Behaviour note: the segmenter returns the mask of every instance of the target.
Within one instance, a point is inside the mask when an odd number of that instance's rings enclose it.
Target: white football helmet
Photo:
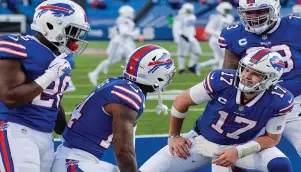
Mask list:
[[[279,53],[272,51],[268,49],[264,49],[260,48],[251,52],[244,57],[239,61],[238,71],[238,76],[239,80],[236,85],[238,89],[242,91],[243,92],[259,92],[263,91],[267,89],[271,86],[276,84],[281,76],[282,76],[285,65],[281,55]],[[263,79],[255,85],[251,86],[244,85],[241,81],[242,81],[242,73],[245,68],[247,68],[253,71],[262,76],[263,76]]]
[[[224,2],[220,3],[216,8],[216,11],[224,16],[228,15],[229,14],[230,14],[233,9],[233,6],[228,2]]]
[[[133,19],[134,19],[135,15],[135,11],[134,10],[131,6],[126,5],[121,7],[120,6],[118,13],[119,11],[119,16],[127,17]]]
[[[88,43],[85,39],[86,34],[90,31],[90,26],[89,26],[86,14],[82,7],[76,3],[70,0],[47,0],[38,5],[35,10],[33,21],[31,25],[31,29],[37,31],[42,34],[45,38],[58,48],[61,53],[65,52],[68,53],[73,52],[79,55],[87,47]]]
[[[185,3],[185,5],[184,3],[179,11],[180,14],[193,14],[194,12],[194,5],[190,3]]]
[[[129,57],[126,65],[124,69],[124,77],[136,83],[143,84],[141,85],[152,86],[153,90],[158,92],[158,101],[159,105],[156,108],[156,113],[159,114],[163,111],[165,115],[169,112],[167,106],[162,103],[162,100],[160,95],[163,90],[169,85],[176,71],[173,60],[169,52],[165,49],[161,47],[154,45],[146,45],[136,49]]]
[[[300,16],[301,12],[301,5],[299,4],[295,4],[292,8],[292,13],[295,14],[299,14]]]
[[[253,33],[260,34],[264,32],[278,20],[280,13],[280,4],[279,0],[239,0],[238,14],[239,14],[241,20],[244,25],[246,30]]]

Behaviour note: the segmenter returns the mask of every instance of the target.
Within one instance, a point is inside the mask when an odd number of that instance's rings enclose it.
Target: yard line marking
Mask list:
[[[107,55],[106,50],[99,48],[87,48],[83,53],[83,54],[90,55]],[[201,56],[202,54],[202,56],[211,57],[213,56],[213,53],[211,52],[202,52]],[[171,52],[172,57],[173,56],[177,56],[177,53],[175,52]],[[95,58],[95,56],[85,56],[84,58],[90,57]],[[84,57],[82,56],[77,56],[80,57]]]
[[[176,96],[184,91],[185,90],[168,90],[164,92],[161,95],[162,99],[165,100],[174,100]],[[65,95],[64,98],[67,99],[82,99],[87,97],[87,95]],[[158,97],[157,93],[149,93],[147,97],[147,100],[157,100],[158,98]]]
[[[189,110],[189,111],[196,112],[202,112],[206,109],[204,108],[192,108],[190,109]],[[149,113],[156,112],[156,109],[145,109],[144,112]],[[73,112],[66,112],[67,115],[69,115]],[[169,111],[170,113],[170,110]]]
[[[182,82],[176,83],[172,82],[170,85],[170,86],[177,85],[192,85],[197,83],[199,82]],[[93,88],[95,87],[91,84],[75,84],[76,87],[81,88],[93,87]],[[78,77],[73,77],[73,79],[76,78]]]
[[[170,135],[168,134],[151,134],[149,135],[135,135],[135,138],[156,138],[167,137]],[[59,138],[54,138],[54,141],[57,142],[61,142],[61,139]],[[181,135],[185,134],[187,133],[181,133]]]

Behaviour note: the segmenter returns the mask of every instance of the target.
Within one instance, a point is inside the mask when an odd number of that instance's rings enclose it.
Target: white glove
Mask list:
[[[195,136],[196,146],[197,153],[198,153],[206,157],[213,157],[216,155],[213,155],[219,151],[219,149],[220,145],[209,141],[206,139],[201,135],[200,135],[196,137]]]
[[[63,53],[62,54],[56,57],[50,64],[44,74],[36,79],[35,78],[35,82],[43,88],[44,91],[51,83],[71,69],[70,63],[64,58],[67,57],[67,54]]]
[[[51,75],[55,75],[57,79],[58,78],[60,77],[68,71],[72,69],[71,68],[70,63],[64,58],[67,57],[67,54],[63,53],[62,54],[58,56],[52,61],[48,67],[48,69],[44,72],[47,73],[51,73]]]

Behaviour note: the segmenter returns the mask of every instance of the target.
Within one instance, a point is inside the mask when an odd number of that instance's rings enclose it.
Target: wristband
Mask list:
[[[172,106],[171,111],[171,115],[175,117],[180,118],[182,119],[186,117],[187,113],[187,112],[182,113],[176,110],[174,106]]]
[[[259,151],[260,151],[261,148],[259,143],[255,141],[252,141],[248,142],[244,144],[236,146],[236,148],[238,152],[238,157],[241,158],[245,157],[246,156],[250,155]]]

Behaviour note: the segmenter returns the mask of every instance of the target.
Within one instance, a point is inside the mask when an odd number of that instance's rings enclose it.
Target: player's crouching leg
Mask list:
[[[140,168],[139,171],[144,172],[175,172],[192,171],[197,169],[211,162],[211,158],[205,157],[197,153],[196,150],[195,141],[193,137],[198,135],[193,130],[188,133],[182,136],[188,138],[189,138],[192,143],[191,147],[189,150],[190,155],[186,160],[178,157],[176,154],[172,156],[169,151],[169,146],[167,145],[160,150],[143,164]]]
[[[68,172],[74,170],[72,171],[79,172],[93,172],[97,171],[108,172],[119,172],[119,171],[118,167],[109,163],[102,161],[98,159],[93,155],[85,151],[77,149],[71,149],[66,147],[62,145],[60,145],[57,150],[55,158],[51,172]]]
[[[266,149],[237,160],[238,161],[234,164],[237,166],[244,169],[248,169],[262,171],[267,172],[293,172],[291,164],[289,160],[279,149],[275,147],[271,147],[271,148]]]

